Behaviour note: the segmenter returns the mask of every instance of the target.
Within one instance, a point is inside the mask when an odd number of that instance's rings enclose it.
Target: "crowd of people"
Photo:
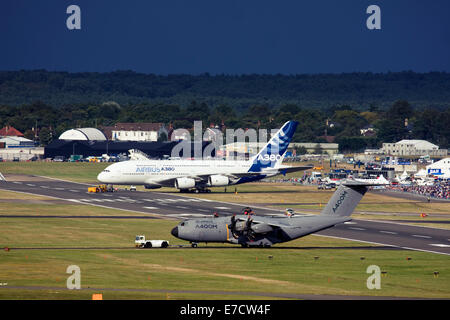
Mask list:
[[[397,184],[399,185],[394,185],[386,186],[386,188],[391,190],[403,192],[407,192],[411,193],[425,196],[431,198],[446,199],[450,200],[450,182],[444,182],[440,181],[431,186],[410,185],[408,186]],[[266,180],[263,181],[270,182],[301,184],[312,185],[321,183],[320,179],[313,179],[310,177],[306,177],[302,178],[276,179]]]
[[[450,184],[442,182],[442,183],[435,184],[431,186],[421,186],[417,185],[405,186],[392,186],[391,189],[406,192],[422,195],[427,197],[443,199],[450,199]]]

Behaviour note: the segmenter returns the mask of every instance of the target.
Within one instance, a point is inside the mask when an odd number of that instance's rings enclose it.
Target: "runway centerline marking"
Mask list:
[[[367,230],[363,228],[349,227],[349,229],[361,231],[365,230]]]
[[[397,232],[387,231],[382,230],[378,232],[381,232],[379,233],[392,234],[399,234]]]
[[[418,235],[411,235],[414,237],[423,238],[427,239],[431,239],[431,237],[430,236]]]

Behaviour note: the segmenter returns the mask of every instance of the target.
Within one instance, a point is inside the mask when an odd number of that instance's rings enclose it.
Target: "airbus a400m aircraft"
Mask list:
[[[185,191],[193,189],[199,192],[207,191],[209,187],[216,187],[233,185],[260,180],[267,177],[310,169],[311,166],[292,167],[281,164],[288,146],[295,132],[298,122],[288,121],[282,127],[269,141],[259,153],[251,159],[246,161],[200,160],[154,160],[128,161],[116,163],[109,166],[98,175],[97,179],[101,182],[107,184],[138,185],[144,185],[147,189],[159,188],[163,186],[176,188]]]
[[[269,247],[274,244],[293,240],[334,226],[351,220],[350,216],[370,186],[385,185],[387,180],[381,178],[363,181],[363,179],[349,179],[341,184],[335,192],[322,212],[318,215],[303,215],[282,217],[266,216],[259,217],[249,213],[238,215],[197,219],[184,220],[171,230],[172,235],[178,238],[189,241],[195,246],[199,242],[214,242],[240,244],[244,247],[252,246]]]

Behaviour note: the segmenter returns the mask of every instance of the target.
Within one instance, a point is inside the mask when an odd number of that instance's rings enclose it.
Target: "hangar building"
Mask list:
[[[68,159],[71,155],[82,155],[83,157],[94,156],[101,156],[104,154],[112,155],[116,154],[127,153],[131,149],[137,149],[145,153],[152,158],[163,158],[171,155],[172,150],[178,143],[177,141],[171,142],[153,142],[131,141],[109,141],[106,137],[100,130],[93,128],[79,128],[68,130],[60,135],[59,139],[52,141],[49,145],[45,147],[44,158],[53,158],[57,156],[63,156]],[[195,144],[191,141],[191,155],[181,153],[180,156],[185,157],[194,156]],[[202,151],[210,143],[208,142],[202,142]]]
[[[433,175],[439,177],[446,179],[450,179],[450,157],[447,157],[427,166],[426,165],[427,174]]]
[[[76,129],[72,129],[68,130],[61,134],[59,138],[60,140],[79,141],[105,141],[107,140],[104,134],[99,130],[95,128],[78,128]]]

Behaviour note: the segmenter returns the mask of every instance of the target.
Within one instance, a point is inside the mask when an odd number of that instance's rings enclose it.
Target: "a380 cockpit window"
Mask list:
[[[105,172],[109,173],[111,171],[107,169],[104,169],[103,172]]]

